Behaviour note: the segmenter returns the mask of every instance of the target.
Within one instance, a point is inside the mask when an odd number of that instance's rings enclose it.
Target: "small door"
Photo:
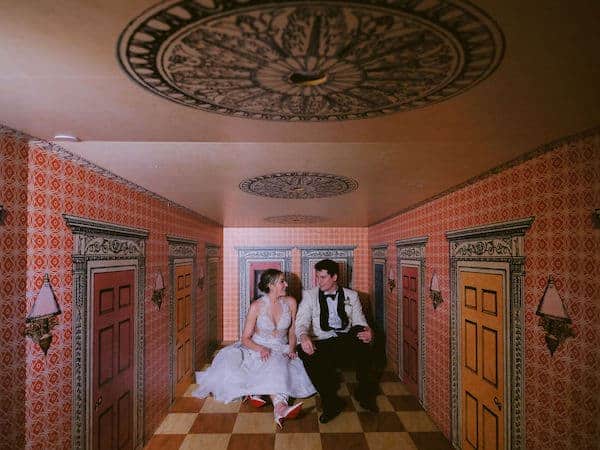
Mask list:
[[[374,307],[375,323],[379,331],[385,331],[384,303],[385,301],[384,288],[385,290],[384,281],[384,277],[385,265],[380,263],[374,263],[374,297],[375,303]]]
[[[403,338],[403,366],[404,370],[403,377],[404,382],[413,395],[418,396],[418,303],[419,299],[418,284],[418,267],[401,266],[402,286]]]
[[[210,358],[217,347],[219,343],[218,334],[219,336],[218,323],[218,266],[219,268],[218,259],[208,259],[208,267],[207,271],[208,275],[208,323],[208,341],[207,358]]]
[[[175,380],[175,396],[181,396],[192,382],[192,325],[191,321],[192,307],[191,301],[192,287],[192,265],[175,266],[175,296],[175,317],[176,331],[175,360],[176,364],[175,371],[176,375]]]
[[[504,449],[504,350],[503,319],[504,301],[503,276],[500,274],[460,271],[459,296],[461,307],[461,361],[462,449],[483,449],[487,450]]]
[[[93,273],[93,313],[92,344],[93,354],[91,382],[92,386],[92,446],[93,450],[133,449],[133,421],[134,407],[133,403],[134,383],[133,341],[134,319],[135,278],[133,270]]]

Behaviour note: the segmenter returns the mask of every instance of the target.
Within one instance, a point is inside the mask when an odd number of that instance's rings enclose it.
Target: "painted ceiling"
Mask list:
[[[61,0],[54,2],[11,2],[0,16],[0,123],[48,141],[58,134],[75,134],[82,142],[57,142],[62,148],[225,226],[365,226],[377,222],[521,157],[552,141],[590,129],[600,124],[600,3],[590,0],[530,2],[511,0],[405,0],[333,1],[185,0],[156,3],[148,0],[116,1]]]

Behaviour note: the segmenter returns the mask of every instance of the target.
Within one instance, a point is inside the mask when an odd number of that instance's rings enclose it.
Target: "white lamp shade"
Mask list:
[[[48,275],[46,274],[44,278],[44,281],[30,312],[26,318],[26,321],[31,321],[38,318],[57,315],[61,313],[60,307],[57,302],[56,297],[52,289]]]
[[[391,280],[395,280],[396,277],[394,268],[392,267],[390,267],[388,273],[388,279]]]
[[[549,278],[544,294],[538,306],[537,314],[540,315],[550,316],[561,319],[570,319],[567,313],[562,300],[554,284],[552,278]]]
[[[204,269],[203,265],[200,264],[198,267],[197,271],[197,275],[198,279],[203,279],[205,276]]]
[[[440,291],[439,284],[439,280],[436,272],[434,271],[432,275],[430,289],[431,291],[435,291],[439,292]]]
[[[154,290],[159,290],[164,289],[164,281],[162,275],[162,274],[160,271],[156,273],[155,282]]]

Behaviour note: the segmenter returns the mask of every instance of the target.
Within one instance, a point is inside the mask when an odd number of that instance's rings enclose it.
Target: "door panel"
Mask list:
[[[133,366],[132,362],[133,324],[133,313],[132,296],[135,291],[135,279],[133,270],[93,273],[93,294],[92,301],[93,313],[92,346],[93,354],[91,383],[92,387],[93,412],[92,417],[92,448],[96,450],[133,449]]]
[[[192,382],[192,356],[191,352],[192,332],[191,320],[192,308],[191,300],[192,288],[192,265],[175,266],[175,316],[176,332],[175,359],[176,363],[175,376],[175,396],[181,396]]]
[[[462,449],[503,449],[504,423],[503,415],[504,401],[504,348],[503,325],[504,277],[500,274],[461,271],[459,287],[462,323],[461,329],[462,353],[461,361],[462,441]]]
[[[402,287],[403,335],[403,367],[404,371],[403,378],[404,382],[409,390],[416,396],[418,395],[418,305],[419,298],[418,285],[418,268],[407,266],[401,266]]]

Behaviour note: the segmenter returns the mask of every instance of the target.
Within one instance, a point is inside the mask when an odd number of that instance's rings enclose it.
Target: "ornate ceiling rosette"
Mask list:
[[[180,0],[160,3],[132,21],[119,37],[118,52],[120,62],[130,77],[147,89],[170,100],[198,109],[238,117],[282,121],[323,121],[357,119],[413,109],[439,102],[468,90],[491,74],[497,67],[503,54],[504,42],[500,29],[483,11],[463,0],[400,0],[338,1]]]
[[[307,199],[331,197],[347,193],[358,189],[358,182],[350,178],[331,174],[307,172],[286,172],[266,175],[244,180],[240,183],[239,187],[242,191],[259,196],[290,199]]]
[[[267,222],[278,224],[287,225],[303,225],[301,226],[312,224],[321,223],[326,221],[325,217],[320,216],[308,215],[292,214],[294,215],[285,215],[268,217],[264,219]]]

